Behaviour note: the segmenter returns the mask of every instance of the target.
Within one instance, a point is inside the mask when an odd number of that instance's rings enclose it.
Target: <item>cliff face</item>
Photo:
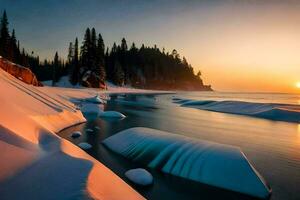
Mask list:
[[[2,68],[2,69],[23,82],[29,84],[36,86],[43,86],[42,83],[39,82],[33,72],[28,68],[18,65],[7,60],[0,56],[0,68]]]

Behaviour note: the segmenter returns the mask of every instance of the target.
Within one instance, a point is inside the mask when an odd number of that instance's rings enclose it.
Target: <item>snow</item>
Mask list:
[[[93,120],[97,119],[99,115],[100,112],[103,112],[101,107],[99,106],[101,105],[89,103],[88,104],[84,104],[81,108],[81,111],[83,115],[86,119],[90,121]]]
[[[110,200],[127,199],[136,200],[144,198],[122,180],[109,169],[86,153],[80,148],[66,140],[61,138],[55,134],[64,128],[82,122],[86,120],[80,111],[73,102],[74,99],[85,99],[99,94],[99,90],[91,89],[62,88],[56,87],[35,87],[24,83],[8,74],[0,69],[0,123],[0,147],[1,151],[0,158],[1,162],[0,169],[0,195],[2,200],[11,199],[94,199]]]
[[[162,93],[172,93],[174,92],[167,91],[147,90],[141,89],[137,89],[127,85],[121,87],[114,84],[108,81],[106,81],[107,89],[108,90],[100,90],[96,88],[85,88],[85,87],[78,85],[73,86],[70,82],[68,76],[64,76],[60,78],[60,79],[56,84],[55,82],[55,87],[60,88],[65,91],[67,87],[69,89],[66,91],[70,91],[70,89],[82,89],[84,88],[84,91],[89,93],[92,94],[96,95],[101,91],[101,94],[108,93],[112,94],[115,93],[141,93],[145,94]],[[52,86],[52,80],[48,80],[50,81],[42,81],[43,85],[48,86]]]
[[[98,104],[105,104],[106,102],[102,99],[98,96],[100,95],[95,95],[97,96],[85,99],[87,102]]]
[[[222,188],[250,195],[256,197],[265,198],[270,195],[270,190],[261,176],[253,167],[239,148],[227,145],[224,145],[202,140],[198,140],[174,134],[153,129],[137,127],[125,130],[118,133],[104,140],[103,144],[113,151],[129,159],[145,164],[149,167],[170,174],[195,181]]]
[[[73,138],[77,138],[81,136],[83,134],[79,131],[76,131],[72,133],[71,137]]]
[[[119,112],[115,111],[101,111],[103,112],[99,112],[98,115],[99,117],[106,118],[123,118],[127,117],[123,114]]]
[[[281,121],[300,123],[300,106],[298,105],[281,104],[273,103],[256,103],[252,102],[234,101],[223,101],[201,100],[181,100],[175,102],[178,103],[185,107],[189,107],[206,110],[234,114],[245,115],[255,117]]]
[[[59,81],[55,83],[55,86],[69,88],[84,88],[79,85],[72,85],[69,80],[69,77],[68,76],[65,76],[61,77]],[[48,80],[50,81],[45,81],[41,82],[44,84],[42,85],[48,86],[52,86],[52,80]]]
[[[144,186],[151,185],[153,182],[153,176],[146,170],[142,168],[138,168],[136,169],[132,169],[125,172],[125,176],[131,181],[136,184]]]
[[[90,143],[83,142],[81,143],[79,143],[78,146],[83,149],[86,150],[90,149],[91,147],[92,149],[92,145],[88,144]]]

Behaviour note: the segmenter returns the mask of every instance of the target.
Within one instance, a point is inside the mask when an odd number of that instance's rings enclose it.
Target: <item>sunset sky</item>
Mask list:
[[[97,31],[101,32],[106,43],[109,47],[115,41],[119,42],[124,36],[130,44],[133,40],[139,45],[143,43],[151,46],[155,44],[161,48],[165,47],[169,52],[176,48],[182,56],[183,54],[196,70],[201,69],[205,84],[211,84],[217,91],[300,92],[296,85],[300,78],[300,1],[294,0],[163,0],[142,1],[138,0],[121,0],[109,1],[91,0],[87,1],[83,0],[0,0],[0,11],[7,10],[11,28],[16,28],[17,37],[25,48],[37,52],[41,58],[51,58],[57,50],[61,56],[66,56],[68,43],[77,36],[81,38],[87,26],[95,27]]]

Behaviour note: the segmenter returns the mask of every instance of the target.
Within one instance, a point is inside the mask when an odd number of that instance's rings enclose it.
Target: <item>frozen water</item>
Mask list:
[[[220,144],[207,141],[193,139],[183,136],[147,128],[132,128],[120,132],[110,137],[102,142],[113,151],[124,156],[131,160],[145,164],[149,167],[159,170],[166,173],[222,188],[262,198],[267,198],[270,194],[270,190],[263,179],[260,175],[249,162],[243,153],[239,148],[227,145]]]
[[[252,102],[234,101],[223,101],[201,100],[181,100],[176,102],[180,104],[185,107],[191,107],[206,110],[220,112],[235,114],[245,115],[262,118],[273,120],[292,122],[296,122],[296,123],[300,122],[300,106],[298,105],[281,104],[275,103],[256,103]]]

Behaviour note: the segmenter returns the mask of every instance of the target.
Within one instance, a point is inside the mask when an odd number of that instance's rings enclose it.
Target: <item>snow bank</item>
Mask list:
[[[145,90],[143,89],[137,89],[130,86],[123,86],[121,87],[113,84],[113,83],[106,81],[107,89],[108,90],[103,90],[95,88],[86,88],[82,86],[78,85],[75,85],[75,86],[70,83],[69,78],[68,76],[64,76],[60,78],[60,79],[56,84],[55,82],[55,87],[62,88],[63,88],[63,90],[67,89],[67,91],[70,91],[70,89],[83,89],[83,87],[85,91],[88,91],[92,94],[98,95],[97,94],[100,90],[101,94],[106,93],[150,93],[150,94],[155,93],[173,93],[169,91]],[[48,80],[50,81],[43,81],[42,84],[46,86],[52,86],[52,80]]]
[[[174,175],[222,188],[262,198],[266,198],[270,195],[270,191],[265,182],[259,174],[253,167],[239,148],[200,140],[193,139],[178,135],[147,128],[132,128],[120,132],[104,140],[103,144],[113,151],[135,161],[145,164],[149,167]]]
[[[43,87],[38,88],[24,83],[16,79],[12,76],[0,69],[0,123],[0,147],[1,151],[0,158],[1,162],[0,169],[0,196],[2,200],[21,199],[87,199],[117,200],[126,198],[132,200],[144,198],[136,192],[116,175],[102,164],[71,143],[57,136],[55,133],[68,126],[85,121],[84,117],[76,107],[70,100],[74,98],[87,98],[96,95],[96,91],[90,90]]]
[[[222,101],[200,100],[202,101],[194,100],[182,100],[175,102],[181,104],[181,106],[213,111],[234,114],[245,115],[249,116],[274,120],[300,123],[300,106],[298,105],[279,104],[273,103],[256,103],[252,102],[234,101]]]
[[[124,118],[127,117],[123,114],[119,112],[115,111],[101,111],[103,112],[99,112],[98,116],[104,118]]]
[[[144,186],[151,185],[153,182],[153,177],[147,170],[140,168],[136,168],[138,169],[132,169],[125,172],[125,175],[128,179],[136,184]]]

